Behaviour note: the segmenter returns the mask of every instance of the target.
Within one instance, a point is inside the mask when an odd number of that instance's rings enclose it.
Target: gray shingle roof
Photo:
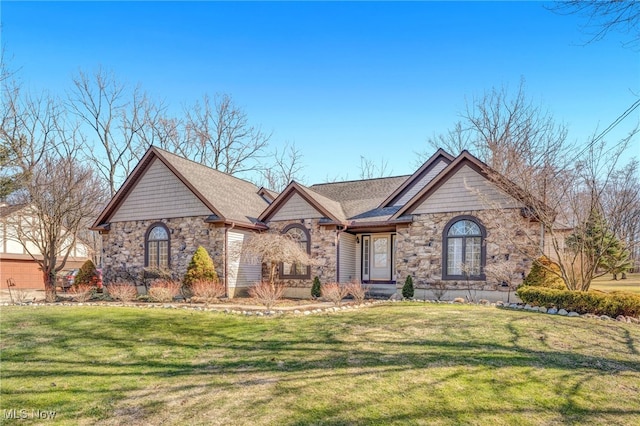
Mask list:
[[[366,215],[370,217],[380,216],[374,212],[384,200],[410,176],[397,176],[392,177],[352,181],[316,184],[309,187],[310,190],[339,203],[347,218],[355,218],[359,216]],[[380,215],[388,217],[387,212],[379,211]]]
[[[259,188],[254,184],[219,171],[160,149],[154,148],[158,156],[165,161],[167,165],[173,168],[186,180],[188,184],[210,203],[224,219],[249,224],[255,224],[259,215],[269,204],[258,194]]]

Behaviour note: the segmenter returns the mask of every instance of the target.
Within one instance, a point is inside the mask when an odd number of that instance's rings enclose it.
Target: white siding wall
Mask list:
[[[234,294],[233,288],[245,288],[253,285],[261,279],[261,263],[252,262],[249,258],[242,255],[242,246],[244,242],[251,238],[252,233],[248,231],[231,230],[227,232],[228,244],[227,244],[229,255],[227,268],[228,278],[228,285],[230,294]]]
[[[110,220],[114,222],[124,221],[168,218],[209,215],[213,213],[159,160],[155,159]]]
[[[460,170],[439,188],[426,200],[411,213],[415,214],[478,210],[484,210],[499,207],[504,208],[521,206],[515,200],[503,192],[476,171],[467,166],[463,166]]]
[[[344,283],[357,279],[356,274],[356,237],[357,236],[345,233],[341,233],[340,236],[339,247],[340,251],[339,256],[339,282]]]
[[[298,193],[294,193],[289,200],[286,201],[274,215],[271,219],[272,221],[281,220],[309,219],[320,218],[324,216],[311,205],[301,197]]]
[[[402,197],[396,201],[395,206],[402,206],[404,205],[421,190],[441,171],[449,164],[441,159],[440,161],[433,165],[431,170],[424,176],[418,181],[414,183]]]

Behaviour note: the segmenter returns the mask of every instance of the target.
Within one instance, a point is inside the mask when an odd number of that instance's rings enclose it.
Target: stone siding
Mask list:
[[[490,265],[499,263],[511,272],[513,286],[522,282],[523,276],[531,267],[531,258],[518,252],[513,242],[520,239],[518,246],[529,237],[535,245],[536,225],[521,217],[517,209],[504,214],[486,210],[416,215],[412,224],[397,229],[396,274],[397,287],[401,288],[407,275],[412,275],[416,288],[428,289],[441,288],[452,290],[461,290],[471,288],[478,290],[498,290],[501,283],[487,273],[487,281],[463,281],[442,280],[443,232],[445,226],[454,217],[468,215],[476,217],[486,228],[486,264]]]
[[[145,234],[153,223],[162,222],[168,227],[170,234],[170,270],[172,278],[181,280],[194,253],[198,246],[202,246],[207,250],[213,261],[217,272],[220,278],[224,279],[224,248],[225,228],[204,223],[205,216],[155,220],[147,220],[120,222],[111,223],[111,230],[107,233],[102,235],[103,241],[103,277],[105,284],[120,280],[134,281],[140,284],[143,278],[145,259]]]
[[[273,221],[268,223],[271,232],[276,232],[280,233],[286,226],[293,224],[302,225],[307,229],[310,239],[310,254],[312,258],[323,262],[319,265],[311,265],[310,279],[296,279],[278,280],[284,283],[288,288],[311,288],[313,279],[317,275],[322,283],[333,282],[337,281],[337,230],[335,226],[321,226],[318,219],[304,219],[306,220],[286,221]],[[265,276],[265,269],[263,269],[263,277],[268,280],[268,272]]]

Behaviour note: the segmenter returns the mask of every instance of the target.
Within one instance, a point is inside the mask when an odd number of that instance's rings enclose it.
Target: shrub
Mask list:
[[[207,251],[204,247],[199,246],[196,250],[188,266],[183,280],[185,287],[190,289],[195,282],[200,280],[213,281],[217,281],[218,277],[212,260]]]
[[[94,263],[89,259],[82,265],[74,279],[74,285],[82,285],[82,284],[95,286],[98,279],[98,275]]]
[[[152,283],[148,291],[148,295],[151,300],[158,302],[169,302],[173,300],[180,292],[182,286],[180,282],[172,280],[164,280],[160,279],[162,280],[157,280]]]
[[[402,294],[404,298],[408,299],[413,298],[414,294],[414,287],[412,278],[409,274],[406,279],[402,289]]]
[[[106,286],[106,290],[109,296],[113,299],[125,302],[131,301],[135,299],[138,295],[137,290],[135,285],[129,282],[116,282]]]
[[[347,286],[343,286],[338,283],[326,283],[321,286],[322,297],[332,302],[337,306],[340,306],[343,298],[344,298],[349,294]]]
[[[311,296],[316,299],[320,297],[321,297],[322,293],[321,288],[321,284],[320,280],[318,276],[316,276],[315,278],[314,276],[313,284],[311,290]]]
[[[542,256],[534,261],[531,270],[522,283],[523,286],[535,286],[551,288],[561,290],[567,289],[566,288],[564,281],[558,274],[560,274],[560,268],[558,264],[552,261],[547,256]]]
[[[437,300],[442,300],[442,299],[447,292],[448,291],[447,284],[446,282],[442,281],[437,281],[432,284],[432,290]]]
[[[367,287],[362,285],[359,281],[352,281],[346,285],[347,294],[351,295],[358,304],[362,303],[364,300],[368,291]]]
[[[212,302],[220,298],[225,296],[226,292],[225,285],[218,280],[208,280],[200,279],[202,280],[197,280],[192,283],[190,289],[193,296],[197,301]]]
[[[640,317],[640,296],[627,293],[600,293],[592,291],[588,292],[552,289],[550,288],[526,286],[518,289],[517,294],[523,302],[533,305],[549,307],[554,306],[559,309],[563,309],[580,313],[590,313],[598,315],[606,315],[614,318],[620,315],[635,317]]]
[[[263,305],[268,309],[274,306],[278,300],[282,298],[285,289],[284,285],[278,284],[272,284],[267,281],[261,281],[249,289],[249,295]]]
[[[70,288],[69,292],[73,297],[74,300],[78,302],[85,302],[91,299],[94,293],[94,287],[88,284],[77,284],[73,283],[75,284]]]

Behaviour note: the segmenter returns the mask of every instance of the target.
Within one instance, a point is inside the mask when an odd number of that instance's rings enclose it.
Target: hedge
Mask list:
[[[524,302],[534,306],[554,307],[577,312],[581,314],[588,313],[599,315],[605,315],[614,318],[620,315],[634,317],[640,317],[640,296],[628,293],[609,293],[585,292],[553,289],[541,287],[524,286],[518,288],[517,293],[518,297]]]

